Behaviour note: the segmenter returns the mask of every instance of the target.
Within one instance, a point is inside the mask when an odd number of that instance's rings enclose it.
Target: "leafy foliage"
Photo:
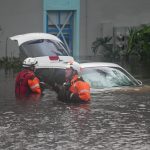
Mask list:
[[[128,28],[129,36],[128,34],[127,41],[127,45],[125,49],[113,49],[113,44],[111,47],[109,43],[113,37],[96,38],[96,39],[92,44],[92,50],[95,55],[98,51],[100,46],[102,46],[104,49],[105,50],[101,53],[106,57],[111,57],[115,59],[123,55],[127,58],[125,59],[128,60],[131,55],[135,55],[139,56],[141,61],[149,61],[150,63],[150,25],[142,25],[138,27],[132,27]]]
[[[21,67],[22,62],[21,62],[19,58],[15,57],[2,57],[0,60],[0,67],[11,68],[16,68],[16,69]]]
[[[96,54],[100,46],[102,46],[106,49],[109,50],[110,48],[108,45],[109,42],[111,41],[112,37],[103,37],[105,38],[99,37],[101,38],[96,38],[96,39],[92,44],[92,50],[94,53],[95,54]]]
[[[139,55],[142,61],[147,60],[150,58],[150,26],[148,25],[141,25],[141,26],[137,28],[133,27],[129,29],[129,33],[128,44],[127,52],[126,53],[128,57],[131,54],[135,54]]]

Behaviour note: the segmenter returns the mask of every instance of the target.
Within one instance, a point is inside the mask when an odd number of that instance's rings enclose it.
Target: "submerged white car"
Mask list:
[[[81,63],[81,74],[84,80],[90,83],[91,87],[91,91],[94,92],[109,89],[117,89],[125,87],[124,88],[124,89],[130,87],[140,87],[143,85],[141,81],[136,79],[128,72],[123,68],[117,64],[113,63],[107,63],[95,62],[92,62],[88,63]]]
[[[91,87],[91,93],[97,93],[107,91],[115,92],[132,94],[137,93],[137,94],[144,93],[150,93],[150,86],[148,85],[143,85],[143,83],[139,80],[135,79],[132,75],[119,65],[114,63],[109,63],[95,62],[92,62],[88,63],[81,63],[81,74],[84,80],[90,83]]]
[[[40,77],[42,81],[45,81],[49,83],[47,84],[53,85],[55,81],[54,82],[54,77],[55,77],[59,69],[56,68],[61,68],[64,64],[65,63],[72,61],[74,61],[74,59],[70,54],[69,50],[66,49],[68,48],[65,48],[64,44],[60,39],[55,36],[51,34],[45,33],[26,33],[28,34],[17,35],[9,38],[12,39],[10,40],[17,41],[19,48],[19,56],[21,61],[28,57],[34,57],[36,58],[38,62],[36,67],[38,68],[37,71],[38,76]]]

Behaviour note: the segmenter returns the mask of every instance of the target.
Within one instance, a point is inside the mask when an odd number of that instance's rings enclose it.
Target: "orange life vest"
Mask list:
[[[71,81],[71,85],[69,89],[70,91],[71,92],[75,94],[78,94],[80,99],[84,101],[89,101],[91,99],[90,90],[90,86],[88,82],[83,81],[78,78],[78,75],[75,75]]]
[[[28,80],[28,84],[31,90],[32,91],[36,93],[41,94],[41,90],[39,82],[39,79],[36,77],[33,79]]]

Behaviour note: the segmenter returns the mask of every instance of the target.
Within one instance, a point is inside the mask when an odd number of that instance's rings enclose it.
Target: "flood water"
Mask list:
[[[33,100],[17,102],[14,95],[14,84],[15,74],[11,70],[7,72],[4,70],[0,70],[0,146],[0,150],[71,150],[150,150],[150,93],[125,93],[103,92],[97,94],[93,94],[91,103],[87,104],[66,104],[58,101],[57,96],[54,92],[46,89],[42,97],[37,101]],[[144,79],[145,83],[150,84],[150,79]]]

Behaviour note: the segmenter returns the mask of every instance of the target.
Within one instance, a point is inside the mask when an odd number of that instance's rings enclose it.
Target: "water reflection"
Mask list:
[[[133,93],[124,92],[101,92],[97,94],[93,94],[91,103],[87,104],[66,104],[57,100],[57,95],[53,91],[45,90],[43,96],[37,101],[32,100],[26,101],[16,101],[14,94],[14,79],[15,75],[11,73],[5,77],[2,71],[0,78],[1,82],[0,87],[1,91],[0,96],[0,149],[7,150],[13,149],[18,150],[24,149],[31,150],[39,150],[43,149],[46,150],[53,149],[60,150],[58,149],[67,150],[87,150],[91,149],[96,150],[100,149],[105,150],[115,149],[116,150],[127,150],[131,149],[138,150],[148,150],[150,146],[150,128],[149,130],[150,122],[150,92],[144,93],[132,92]],[[9,84],[9,88],[5,85],[5,84]]]

